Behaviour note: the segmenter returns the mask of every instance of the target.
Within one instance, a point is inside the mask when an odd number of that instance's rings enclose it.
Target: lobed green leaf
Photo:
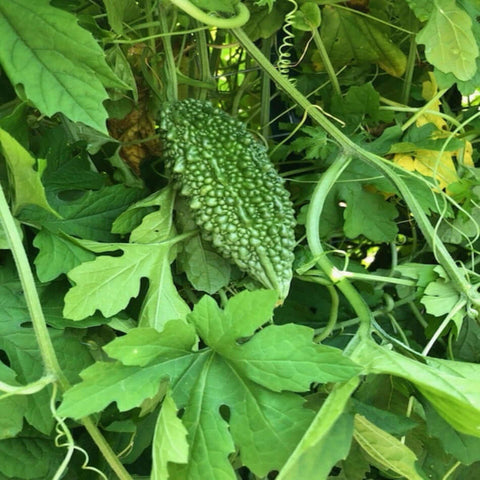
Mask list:
[[[106,64],[103,51],[88,32],[79,26],[75,16],[49,5],[48,0],[39,0],[33,3],[28,0],[14,0],[0,4],[0,33],[3,43],[0,52],[0,61],[12,83],[24,89],[26,97],[32,101],[43,114],[50,116],[60,111],[74,121],[81,122],[107,134],[106,125],[107,112],[101,103],[108,98],[104,86],[124,87],[123,83],[118,80]]]

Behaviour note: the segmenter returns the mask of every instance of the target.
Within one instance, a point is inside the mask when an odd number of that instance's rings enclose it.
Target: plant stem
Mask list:
[[[90,417],[83,417],[81,422],[100,451],[101,451],[102,455],[109,465],[116,474],[119,480],[132,480],[132,478],[106,440],[98,428]]]
[[[45,370],[47,376],[52,375],[64,390],[68,388],[69,384],[60,367],[49,335],[40,301],[36,290],[35,281],[14,219],[11,213],[2,187],[0,185],[0,219],[11,251],[15,262],[25,297],[25,299],[39,348]]]
[[[238,28],[244,25],[250,19],[250,13],[248,9],[244,4],[240,3],[236,4],[236,16],[229,18],[222,18],[213,16],[203,11],[194,5],[188,0],[170,0],[170,2],[192,17],[201,22],[214,27],[227,29]]]
[[[429,110],[431,106],[436,104],[437,101],[446,93],[447,89],[441,90],[423,106],[417,110],[415,114],[411,117],[402,125],[401,130],[406,131],[409,127],[415,123],[417,119],[423,115]]]
[[[448,325],[452,319],[459,311],[465,307],[466,303],[465,299],[460,299],[450,312],[445,318],[435,332],[422,352],[422,355],[427,356],[435,343]]]
[[[210,70],[209,56],[205,30],[201,30],[196,34],[197,44],[197,50],[199,54],[200,72],[200,79],[203,83],[208,84],[212,84],[212,76]],[[204,101],[207,97],[208,89],[204,88],[200,88],[199,99]]]
[[[341,270],[337,270],[335,275],[337,279],[340,278],[347,278],[355,280],[370,281],[380,282],[400,285],[407,286],[415,286],[416,284],[414,280],[403,279],[401,278],[389,277],[372,274],[366,274]]]
[[[445,474],[442,478],[442,480],[448,480],[448,479],[459,466],[461,466],[461,462],[459,461],[457,461]]]
[[[315,44],[318,50],[325,69],[331,82],[334,91],[337,95],[341,96],[341,91],[337,76],[334,69],[324,45],[320,35],[318,29],[312,30],[313,38]]]
[[[24,293],[27,306],[44,367],[46,376],[52,376],[58,384],[62,391],[66,391],[70,385],[59,364],[48,330],[30,265],[13,217],[8,206],[3,189],[0,184],[0,219],[11,251],[15,262]],[[90,418],[86,416],[82,422],[111,468],[118,476],[120,480],[131,480],[130,476],[94,423]]]
[[[410,43],[409,52],[407,60],[407,64],[404,79],[401,98],[404,105],[408,105],[408,101],[410,97],[410,92],[411,88],[416,56],[416,39],[414,33],[410,37]]]
[[[261,77],[261,98],[260,123],[262,136],[265,138],[269,138],[270,129],[269,124],[271,108],[270,109],[271,95],[271,81],[268,75],[262,72]],[[273,41],[271,36],[269,38],[262,41],[262,51],[265,56],[269,59]]]
[[[348,166],[351,160],[350,156],[343,152],[340,156],[322,175],[313,192],[307,214],[306,227],[307,239],[311,252],[317,263],[330,280],[335,284],[348,300],[360,319],[359,336],[363,338],[367,338],[370,328],[371,312],[360,295],[348,280],[344,276],[340,280],[336,274],[337,270],[328,258],[323,249],[319,236],[320,218],[327,196],[331,189],[342,173]]]
[[[330,312],[327,324],[319,334],[315,336],[315,341],[320,343],[321,342],[330,335],[333,330],[338,318],[339,301],[339,297],[335,287],[331,285],[327,285],[331,300]]]
[[[164,36],[162,40],[165,57],[163,69],[164,67],[165,76],[168,80],[165,95],[167,101],[173,101],[177,100],[178,90],[176,70],[175,60],[171,42],[171,36]],[[170,29],[167,24],[167,16],[165,7],[160,3],[158,7],[159,11],[159,19],[162,33],[168,33]]]

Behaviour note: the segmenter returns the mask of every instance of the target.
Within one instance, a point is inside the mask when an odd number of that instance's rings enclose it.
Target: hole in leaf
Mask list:
[[[227,422],[229,422],[230,418],[230,408],[226,405],[221,405],[219,409],[219,412],[223,420],[224,420]]]
[[[7,366],[10,366],[10,362],[9,358],[7,354],[4,350],[0,350],[0,362],[1,362]]]

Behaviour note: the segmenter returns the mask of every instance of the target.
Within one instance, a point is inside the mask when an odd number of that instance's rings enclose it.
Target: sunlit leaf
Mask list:
[[[166,480],[169,478],[168,467],[168,462],[173,462],[179,464],[185,464],[188,460],[188,444],[186,439],[187,431],[182,422],[177,416],[177,408],[170,394],[167,394],[164,399],[162,405],[156,424],[154,438],[152,446],[152,458],[153,462],[151,480]]]
[[[425,45],[425,54],[428,61],[444,73],[452,72],[459,80],[468,81],[478,69],[475,60],[479,54],[479,49],[472,31],[472,21],[469,15],[456,4],[455,0],[437,0],[433,2],[434,8],[425,27],[417,35],[417,42]]]
[[[476,379],[480,374],[480,365],[463,362],[459,362],[426,358],[426,363],[421,363],[368,341],[363,343],[356,356],[356,361],[365,366],[370,373],[383,374],[389,374],[403,378],[413,383],[425,397],[429,400],[440,415],[458,431],[473,436],[480,437],[480,387]]]
[[[52,214],[58,215],[50,206],[47,200],[44,187],[41,181],[41,172],[39,172],[36,160],[11,135],[4,130],[0,129],[0,146],[12,176],[15,199],[15,205],[14,210],[18,211],[27,205],[36,205]]]
[[[83,381],[72,388],[65,394],[59,413],[77,418],[102,409],[115,400],[120,410],[132,409],[155,395],[162,380],[169,379],[173,400],[177,407],[185,410],[181,420],[188,433],[189,455],[187,464],[182,461],[168,468],[172,479],[200,479],[206,477],[235,479],[235,474],[228,457],[236,448],[240,449],[242,462],[258,475],[266,475],[270,470],[279,468],[293,450],[312,418],[314,412],[303,407],[304,399],[290,390],[307,390],[311,382],[332,382],[352,378],[360,369],[339,350],[312,343],[312,329],[296,325],[277,327],[268,326],[245,343],[238,343],[238,335],[253,334],[252,330],[269,320],[276,298],[274,290],[239,293],[231,299],[224,310],[220,309],[211,297],[203,297],[188,317],[189,325],[181,320],[169,321],[162,332],[151,329],[134,329],[106,346],[109,355],[120,360],[116,362],[98,362],[81,373]],[[193,326],[206,346],[198,351],[194,346]],[[227,422],[221,414],[223,408],[228,408]],[[235,325],[237,329],[229,330],[228,325]]]
[[[90,33],[79,26],[76,17],[63,10],[58,9],[50,5],[48,0],[39,0],[33,3],[28,0],[14,0],[0,4],[0,35],[2,39],[2,47],[0,51],[0,61],[13,84],[22,87],[27,98],[33,102],[42,113],[50,116],[60,111],[72,120],[81,122],[107,134],[106,125],[107,112],[101,103],[108,97],[104,86],[124,87],[123,83],[118,80],[106,64],[103,52]]]

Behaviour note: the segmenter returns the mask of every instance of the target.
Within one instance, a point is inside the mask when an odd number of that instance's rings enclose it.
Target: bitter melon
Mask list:
[[[292,277],[293,249],[295,244],[294,231],[295,221],[293,208],[283,180],[276,171],[267,154],[266,148],[247,130],[245,124],[208,102],[192,99],[187,99],[164,105],[161,110],[159,125],[166,168],[175,186],[187,200],[203,238],[212,243],[219,253],[233,261],[242,270],[268,288],[277,290],[281,299],[287,296]]]

